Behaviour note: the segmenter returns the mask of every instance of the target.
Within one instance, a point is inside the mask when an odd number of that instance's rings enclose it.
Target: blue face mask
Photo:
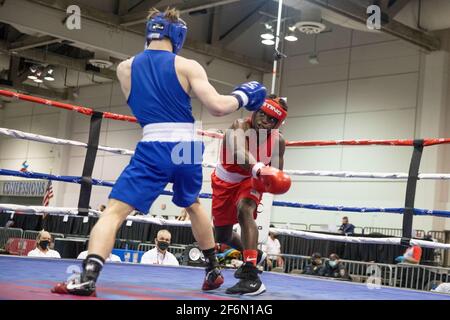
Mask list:
[[[337,261],[331,261],[330,259],[329,264],[331,267],[335,267],[337,263],[335,262]]]

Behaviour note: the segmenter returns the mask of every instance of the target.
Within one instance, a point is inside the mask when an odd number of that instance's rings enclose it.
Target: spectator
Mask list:
[[[167,230],[160,230],[157,235],[155,241],[156,247],[148,251],[142,256],[141,263],[144,264],[152,264],[167,265],[178,266],[179,263],[175,256],[167,250],[170,244],[171,240],[171,233]]]
[[[56,251],[49,248],[53,241],[51,236],[49,232],[43,230],[41,231],[40,231],[36,239],[36,248],[28,253],[29,258],[30,257],[36,257],[57,258],[61,258],[60,254]]]
[[[115,255],[111,253],[109,257],[106,260],[106,262],[122,262],[119,256]],[[84,260],[87,256],[88,252],[87,250],[80,253],[77,258],[79,260]]]
[[[181,221],[190,221],[190,218],[188,213],[186,209],[182,209],[181,213],[180,214],[177,218],[176,220]]]
[[[106,208],[107,207],[103,204],[99,206],[98,211],[103,212]]]
[[[265,245],[263,245],[263,250],[267,255],[267,260],[266,258],[268,270],[269,269],[270,270],[275,267],[281,267],[281,269],[284,265],[284,261],[282,257],[280,256],[281,252],[281,245],[279,241],[276,237],[275,233],[270,231],[269,236]]]
[[[311,264],[306,266],[304,270],[303,274],[323,276],[324,272],[324,267],[322,258],[320,253],[313,253],[311,257]]]
[[[420,262],[422,254],[422,249],[420,246],[416,245],[408,248],[402,256],[399,256],[394,260],[399,263],[420,264]]]
[[[342,225],[339,227],[338,232],[342,234],[349,235],[353,235],[354,233],[354,225],[349,223],[348,216],[347,218],[346,216],[342,218]]]
[[[326,277],[340,278],[342,279],[351,280],[350,276],[349,276],[344,264],[341,262],[339,256],[334,253],[329,256],[329,260],[325,262],[325,265],[323,271],[323,275]]]

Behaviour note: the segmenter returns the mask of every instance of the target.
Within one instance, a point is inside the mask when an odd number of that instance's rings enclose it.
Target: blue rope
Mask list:
[[[405,208],[385,208],[363,207],[330,206],[325,205],[309,204],[296,203],[292,202],[274,201],[272,205],[280,207],[287,207],[307,209],[315,210],[348,212],[363,213],[375,213],[379,212],[390,213],[403,214]],[[41,179],[81,184],[81,177],[73,176],[59,176],[55,175],[29,172],[24,172],[2,169],[0,169],[0,175],[7,176],[13,176],[30,179]],[[430,216],[436,216],[450,218],[450,211],[421,209],[415,209],[415,215]],[[114,183],[96,179],[92,179],[92,184],[98,186],[113,187]],[[199,194],[199,198],[208,199],[212,199],[212,194],[204,193]],[[173,192],[164,190],[161,195],[173,196]]]

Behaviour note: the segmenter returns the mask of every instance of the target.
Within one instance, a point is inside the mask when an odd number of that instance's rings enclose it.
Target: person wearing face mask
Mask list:
[[[60,254],[56,251],[49,248],[52,242],[52,238],[49,232],[42,230],[38,235],[36,239],[36,248],[28,253],[29,258],[30,257],[35,257],[56,258],[61,258]]]
[[[340,260],[339,256],[338,255],[333,253],[329,256],[329,260],[325,262],[324,274],[322,274],[326,277],[328,277],[337,278],[350,280],[350,277],[344,265]]]
[[[324,270],[325,270],[321,254],[316,252],[311,255],[311,262],[305,268],[302,273],[308,275],[323,276]]]
[[[171,241],[171,233],[167,230],[160,230],[157,235],[155,241],[156,247],[148,251],[142,256],[141,261],[142,264],[155,264],[164,265],[179,266],[179,263],[175,256],[167,250]]]

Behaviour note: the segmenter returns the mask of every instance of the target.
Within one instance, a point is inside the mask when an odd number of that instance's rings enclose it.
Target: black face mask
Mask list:
[[[167,250],[169,246],[169,242],[163,241],[158,241],[157,244],[158,248],[163,251]]]
[[[50,241],[46,240],[42,240],[44,241],[40,241],[39,244],[40,247],[45,250],[47,249],[50,243]]]

